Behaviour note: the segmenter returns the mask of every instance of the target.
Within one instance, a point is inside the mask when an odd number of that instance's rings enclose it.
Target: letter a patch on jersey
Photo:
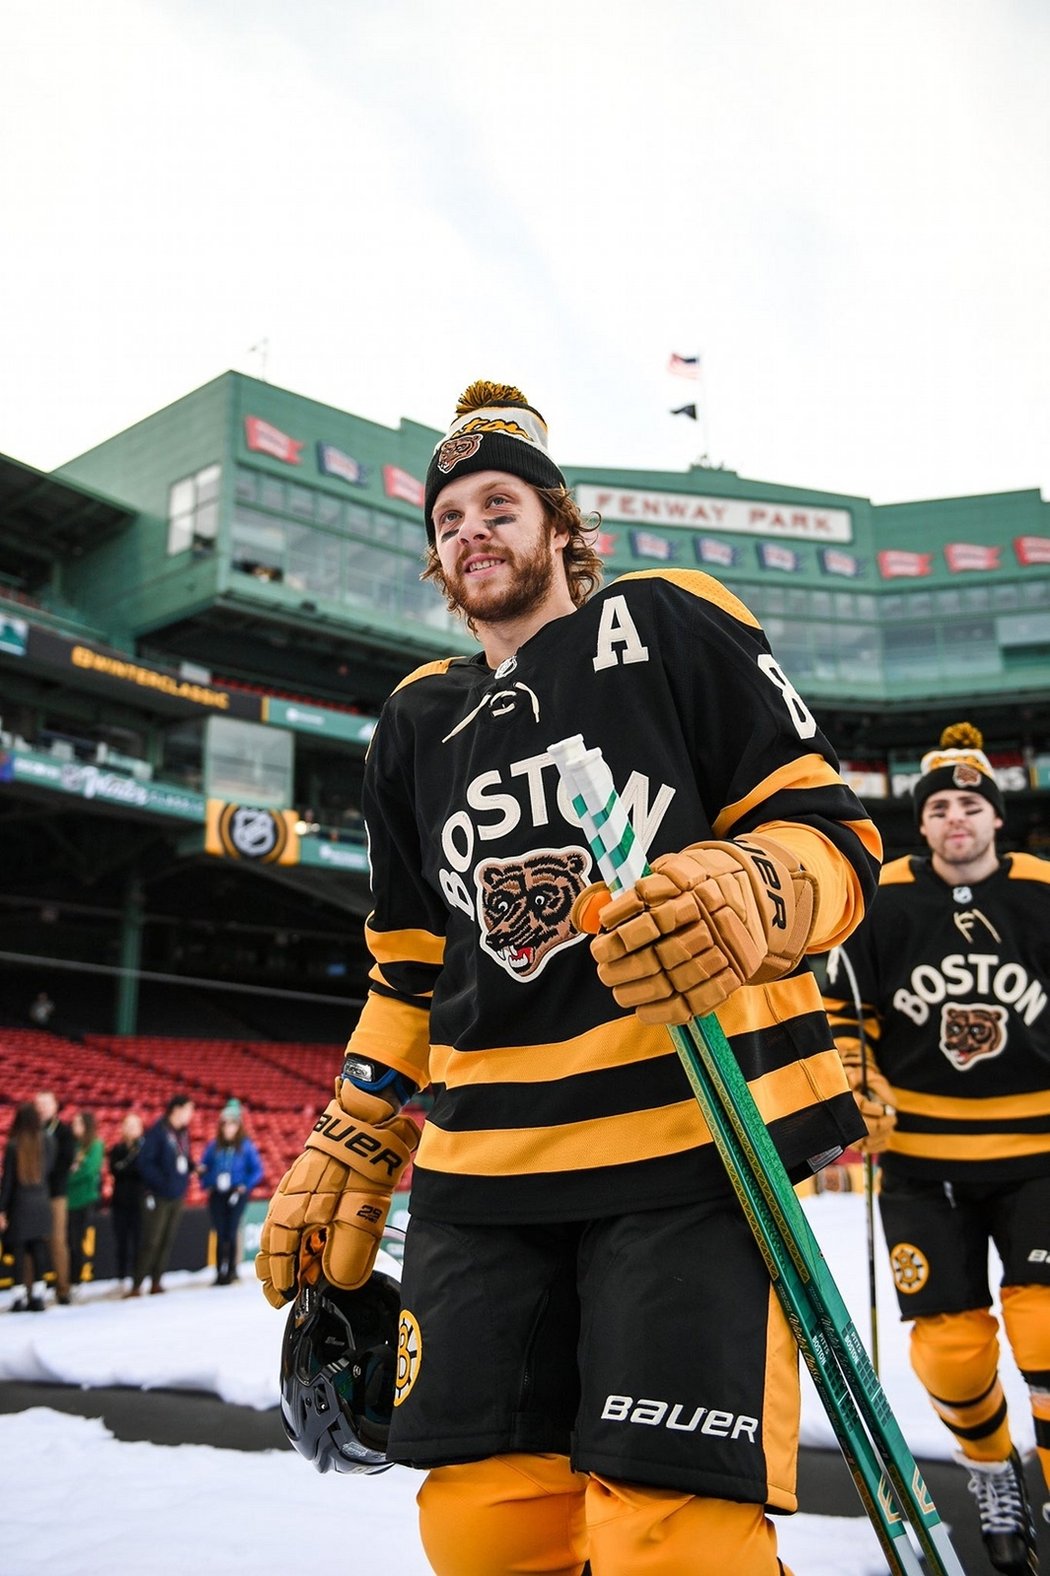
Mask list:
[[[617,665],[649,661],[649,650],[642,643],[623,595],[609,596],[603,604],[595,654],[592,660],[594,671],[600,671]]]

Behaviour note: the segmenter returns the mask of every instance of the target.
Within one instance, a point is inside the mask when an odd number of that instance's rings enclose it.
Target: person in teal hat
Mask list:
[[[238,1236],[241,1221],[252,1191],[264,1179],[264,1169],[256,1146],[244,1129],[242,1102],[231,1098],[221,1110],[215,1137],[206,1146],[198,1171],[202,1185],[208,1192],[209,1211],[216,1239],[216,1286],[230,1285],[237,1280]]]

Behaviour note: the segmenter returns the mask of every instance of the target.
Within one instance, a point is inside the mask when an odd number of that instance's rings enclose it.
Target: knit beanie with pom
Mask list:
[[[932,793],[949,789],[963,790],[980,794],[992,804],[999,816],[1004,816],[1004,801],[990,762],[983,751],[983,737],[979,729],[970,723],[963,722],[946,727],[941,734],[940,747],[925,753],[920,764],[920,776],[913,790],[916,824],[921,820],[923,805]]]
[[[566,488],[566,479],[547,453],[547,426],[542,416],[516,387],[479,379],[463,392],[456,406],[456,416],[445,437],[436,446],[426,474],[424,511],[427,536],[432,544],[436,538],[432,512],[438,495],[448,481],[473,473],[491,470],[513,475],[538,488]]]

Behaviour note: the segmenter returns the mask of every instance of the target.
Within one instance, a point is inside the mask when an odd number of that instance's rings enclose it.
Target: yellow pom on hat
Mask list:
[[[948,748],[983,750],[983,735],[980,729],[968,722],[960,722],[943,728],[940,738],[940,746]]]
[[[519,389],[512,385],[496,383],[488,380],[475,380],[461,395],[456,406],[456,415],[462,415],[482,408],[509,405],[519,405],[528,407],[528,402]]]
[[[456,415],[445,437],[438,442],[428,467],[425,484],[424,515],[428,538],[434,543],[433,509],[437,498],[447,483],[475,472],[492,471],[513,475],[539,489],[566,488],[565,477],[547,453],[547,427],[543,417],[517,386],[479,378],[463,391],[456,405]]]

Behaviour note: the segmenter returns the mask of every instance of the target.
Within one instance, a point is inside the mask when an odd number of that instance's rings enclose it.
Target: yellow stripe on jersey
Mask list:
[[[672,583],[689,592],[698,598],[717,606],[739,621],[753,628],[760,628],[759,621],[737,597],[715,578],[701,571],[684,569],[654,569],[629,572],[617,577],[616,584],[632,580],[660,579]]]
[[[771,1283],[767,1303],[767,1334],[764,1394],[762,1409],[762,1439],[767,1481],[766,1499],[769,1506],[790,1512],[797,1511],[796,1478],[800,1384],[796,1344],[774,1287]]]
[[[430,1121],[425,1124],[417,1158],[417,1165],[448,1175],[478,1175],[498,1177],[577,1171],[653,1159],[685,1152],[712,1140],[696,1102],[690,1098],[675,1105],[601,1117],[557,1127],[525,1127],[505,1129],[445,1132]]]
[[[751,1081],[749,1086],[764,1120],[768,1123],[777,1118],[792,1114],[812,1104],[814,1096],[828,1101],[842,1092],[843,1072],[837,1051],[831,1050],[812,1056]]]
[[[957,1135],[928,1133],[918,1134],[901,1133],[898,1128],[892,1134],[887,1148],[888,1152],[934,1160],[973,1163],[1031,1156],[1050,1152],[1050,1133],[1036,1134],[1018,1134],[1004,1133],[977,1135],[970,1133]]]
[[[487,1047],[481,1052],[459,1051],[449,1045],[433,1045],[430,1066],[432,1080],[451,1089],[508,1082],[546,1084],[553,1080],[667,1056],[670,1041],[663,1027],[642,1025],[633,1015],[594,1027],[583,1034],[554,1044],[530,1046],[526,1057],[519,1046]]]
[[[606,1023],[557,1044],[531,1046],[526,1057],[519,1046],[487,1047],[480,1052],[460,1051],[448,1045],[434,1044],[429,1055],[431,1080],[452,1089],[509,1082],[544,1084],[559,1079],[667,1056],[670,1044],[665,1027],[642,1024],[633,1014]],[[812,976],[807,973],[735,992],[716,1012],[726,1036],[763,1031],[821,1007]],[[847,1086],[840,1074],[829,1094],[840,1093]],[[837,1052],[828,1052],[837,1068]]]
[[[453,662],[457,660],[454,656],[432,661],[422,665],[408,674],[402,679],[391,693],[393,694],[419,680],[432,675],[444,674]]]
[[[412,1005],[390,997],[369,992],[351,1039],[354,1054],[393,1068],[411,1078],[422,1089],[431,1081],[428,1065],[429,1045],[428,1041],[429,1015],[425,1007]]]
[[[683,1102],[553,1126],[445,1132],[431,1121],[426,1124],[417,1159],[421,1167],[451,1175],[513,1176],[578,1171],[613,1165],[644,1162],[712,1143],[712,1136],[694,1099]],[[750,1084],[761,1114],[766,1123],[812,1108],[815,1095],[829,1099],[843,1090],[843,1074],[835,1051],[828,1051],[765,1075]]]
[[[717,1016],[727,1036],[751,1032],[776,1026],[793,1017],[821,1010],[822,1004],[813,976],[807,971],[761,986],[751,986],[733,993],[717,1010]]]
[[[1010,856],[1008,875],[1009,879],[1020,879],[1046,883],[1050,883],[1050,861],[1025,853],[1015,853]]]
[[[880,885],[886,885],[914,883],[915,877],[909,856],[904,856],[884,864],[880,873]]]
[[[444,938],[421,929],[377,931],[366,921],[364,929],[366,944],[380,971],[385,964],[421,963],[439,966],[443,963],[445,943]],[[373,967],[371,977],[381,977]]]
[[[769,799],[778,792],[786,790],[802,790],[841,784],[840,776],[823,756],[813,752],[796,758],[766,776],[741,799],[725,807],[713,823],[715,837],[724,838],[731,836],[731,828],[753,808]]]
[[[897,1111],[943,1120],[947,1125],[954,1121],[996,1121],[1050,1115],[1050,1089],[1029,1093],[983,1098],[955,1098],[939,1095],[923,1094],[902,1088],[891,1086]],[[1046,1142],[1050,1147],[1050,1134]]]

